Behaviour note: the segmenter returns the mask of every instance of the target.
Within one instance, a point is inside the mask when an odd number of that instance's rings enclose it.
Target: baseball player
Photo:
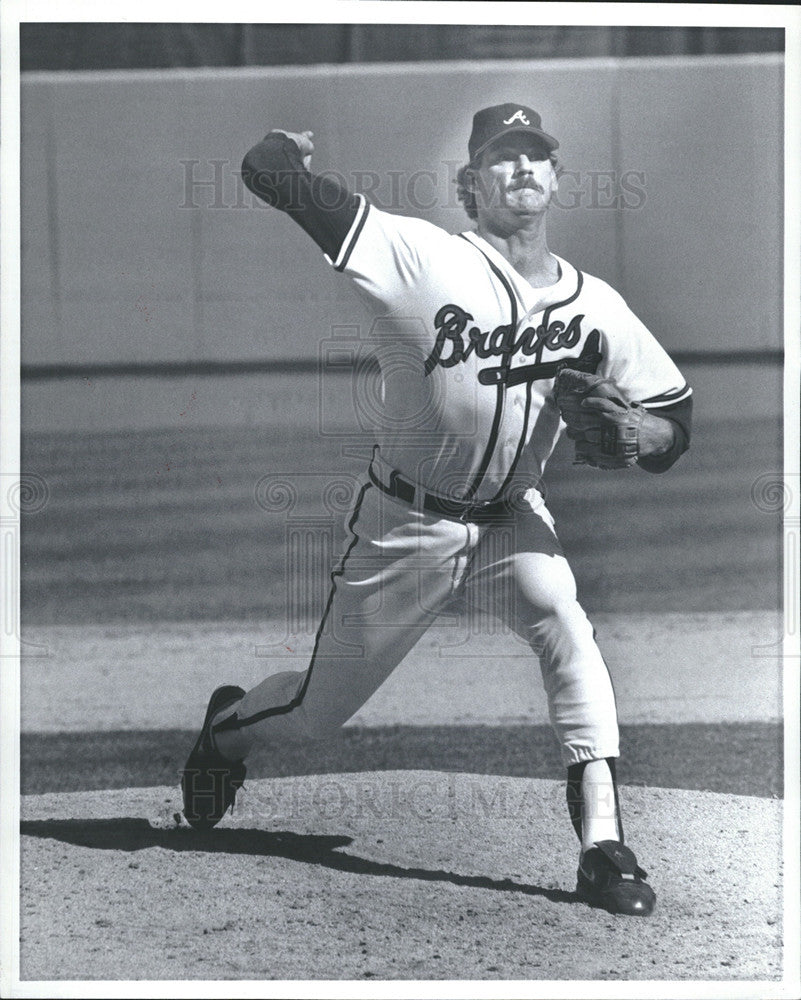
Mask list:
[[[580,842],[577,892],[589,903],[617,913],[649,915],[656,897],[623,834],[614,763],[619,754],[617,715],[612,683],[540,489],[546,463],[564,429],[575,442],[576,459],[602,469],[639,468],[662,473],[689,447],[692,392],[667,354],[613,288],[548,250],[546,235],[547,210],[557,190],[557,141],[542,129],[540,115],[526,105],[507,103],[477,111],[468,144],[469,160],[458,174],[458,194],[475,227],[454,236],[425,221],[383,212],[330,175],[311,174],[312,133],[275,130],[248,152],[241,167],[244,182],[259,198],[290,215],[320,248],[329,264],[349,277],[375,310],[374,349],[383,377],[385,422],[347,521],[348,535],[306,671],[275,673],[249,691],[227,685],[213,692],[201,731],[182,774],[185,819],[196,828],[212,828],[230,807],[245,776],[245,757],[258,740],[295,741],[332,735],[365,703],[441,613],[457,598],[473,613],[493,613],[528,643],[540,666],[552,721],[567,772],[568,813]]]

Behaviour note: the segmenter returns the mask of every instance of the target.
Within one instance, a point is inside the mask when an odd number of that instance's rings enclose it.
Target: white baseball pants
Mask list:
[[[431,515],[390,497],[365,478],[348,521],[349,537],[339,565],[332,575],[332,586],[308,670],[275,673],[246,693],[242,700],[215,720],[214,733],[220,751],[233,758],[244,756],[255,741],[291,741],[332,736],[373,694],[447,606],[458,597],[470,613],[492,613],[525,640],[539,659],[550,715],[566,765],[619,756],[616,703],[609,672],[594,639],[593,628],[577,600],[575,581],[554,531],[552,519],[538,491],[526,493],[526,505],[508,521],[476,524]]]

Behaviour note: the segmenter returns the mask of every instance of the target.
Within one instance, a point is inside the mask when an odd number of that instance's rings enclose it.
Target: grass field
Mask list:
[[[288,586],[298,587],[299,568],[287,562],[287,512],[265,510],[256,500],[262,477],[278,474],[297,488],[299,500],[290,517],[335,535],[334,552],[341,537],[342,513],[329,514],[321,494],[327,480],[362,473],[365,459],[338,454],[337,445],[302,426],[277,437],[267,429],[199,428],[102,434],[39,433],[25,436],[22,469],[45,478],[50,497],[42,511],[22,518],[22,620],[26,625],[274,618],[284,614]],[[698,424],[692,450],[669,472],[657,477],[635,471],[608,475],[572,465],[564,442],[558,447],[546,474],[548,503],[578,581],[581,600],[589,612],[741,610],[774,609],[779,603],[781,542],[779,518],[759,510],[750,496],[756,478],[782,468],[776,419],[754,417],[734,423],[722,419]],[[299,588],[307,597],[306,613],[315,620],[325,598],[330,562],[317,564]]]

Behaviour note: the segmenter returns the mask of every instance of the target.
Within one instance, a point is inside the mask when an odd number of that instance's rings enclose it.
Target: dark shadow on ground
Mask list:
[[[168,850],[278,857],[307,864],[319,865],[339,871],[357,875],[401,878],[432,882],[443,882],[459,886],[541,896],[556,903],[574,903],[580,899],[575,893],[485,876],[470,876],[444,870],[401,866],[386,862],[374,861],[340,850],[352,843],[353,838],[341,835],[300,834],[289,831],[266,831],[251,829],[224,829],[201,833],[183,828],[172,830],[154,829],[145,819],[128,817],[105,819],[30,820],[21,822],[21,835],[53,839],[78,846],[104,850],[138,851],[156,846]]]

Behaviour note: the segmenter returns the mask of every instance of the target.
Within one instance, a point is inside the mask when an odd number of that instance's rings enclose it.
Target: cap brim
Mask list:
[[[513,126],[505,130],[496,134],[489,140],[476,149],[471,158],[471,164],[488,148],[497,142],[506,135],[516,133],[521,133],[537,137],[551,152],[559,147],[559,142],[553,137],[541,130],[532,127],[518,126]]]

